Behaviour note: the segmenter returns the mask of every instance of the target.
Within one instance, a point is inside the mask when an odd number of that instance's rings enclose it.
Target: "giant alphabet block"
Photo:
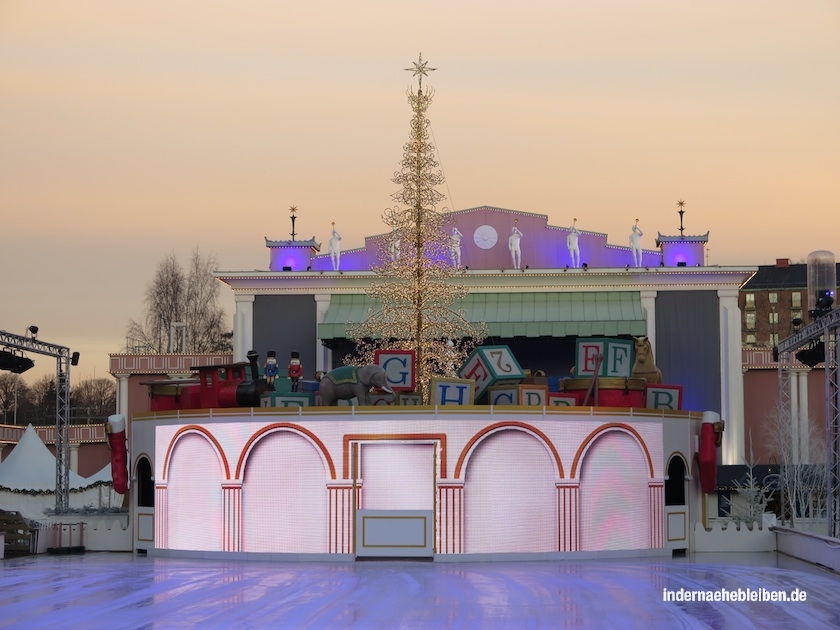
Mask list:
[[[492,386],[488,388],[487,393],[488,398],[487,401],[488,405],[503,406],[519,405],[519,391],[517,385],[508,386],[503,384],[502,386]]]
[[[594,376],[598,357],[602,355],[603,359],[598,370],[598,377],[630,377],[633,364],[633,358],[634,340],[629,340],[603,337],[605,338],[586,338],[577,340],[576,351],[576,369],[575,373],[577,377]]]
[[[375,363],[381,366],[385,371],[388,384],[394,392],[405,391],[414,391],[416,387],[416,355],[414,350],[375,350]]]
[[[305,407],[312,406],[314,402],[312,393],[304,392],[294,393],[273,392],[264,394],[260,398],[261,407]]]
[[[537,406],[541,407],[547,405],[548,395],[548,385],[526,384],[521,384],[518,386],[519,392],[519,404],[525,406]]]
[[[503,385],[517,384],[525,378],[525,374],[508,346],[482,346],[474,349],[458,373],[461,378],[475,380],[475,401],[479,400],[487,392],[488,388],[494,385]]]
[[[442,377],[434,377],[430,380],[431,404],[436,406],[453,405],[473,405],[475,384],[471,379],[461,379]]]
[[[674,385],[647,385],[645,388],[647,408],[655,409],[682,410],[682,386]]]

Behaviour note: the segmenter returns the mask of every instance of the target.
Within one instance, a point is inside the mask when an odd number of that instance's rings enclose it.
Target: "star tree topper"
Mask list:
[[[413,76],[419,76],[419,87],[422,91],[422,80],[423,76],[428,76],[428,72],[437,70],[437,68],[431,68],[427,67],[428,62],[422,60],[422,52],[419,55],[418,61],[412,63],[414,67],[405,69],[403,70],[413,72]]]

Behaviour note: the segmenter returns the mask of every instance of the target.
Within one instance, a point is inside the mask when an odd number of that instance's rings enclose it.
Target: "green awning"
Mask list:
[[[604,292],[539,293],[475,293],[456,301],[453,306],[463,309],[471,323],[486,322],[489,336],[500,338],[524,337],[607,336],[629,335],[642,336],[647,334],[639,292]],[[347,337],[346,324],[363,322],[377,302],[366,295],[333,295],[324,323],[318,326],[319,337],[323,340]]]

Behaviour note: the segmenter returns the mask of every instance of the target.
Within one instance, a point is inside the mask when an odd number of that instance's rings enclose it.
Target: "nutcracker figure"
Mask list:
[[[270,349],[267,353],[267,357],[264,371],[265,379],[269,386],[273,389],[275,379],[279,372],[276,357],[276,352]]]
[[[288,375],[291,381],[292,392],[299,392],[299,381],[302,375],[303,371],[298,352],[292,352],[290,362],[288,368]]]

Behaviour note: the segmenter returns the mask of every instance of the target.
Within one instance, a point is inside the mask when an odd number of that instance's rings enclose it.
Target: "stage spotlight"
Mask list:
[[[588,271],[588,264],[584,262],[582,265],[583,272],[584,271]]]
[[[33,339],[35,338],[39,330],[39,327],[34,325],[30,325],[28,329]]]
[[[824,342],[820,341],[811,347],[801,350],[794,355],[798,361],[807,366],[812,368],[825,361],[825,347]]]
[[[812,319],[816,319],[830,312],[833,306],[834,298],[831,291],[827,290],[817,290],[815,294],[816,299],[815,302],[815,308],[808,312]]]
[[[73,352],[71,356],[70,362],[71,366],[77,366],[79,361],[80,353],[78,352]]]
[[[34,367],[34,362],[29,358],[8,350],[0,350],[0,370],[6,370],[16,374],[20,374]]]

